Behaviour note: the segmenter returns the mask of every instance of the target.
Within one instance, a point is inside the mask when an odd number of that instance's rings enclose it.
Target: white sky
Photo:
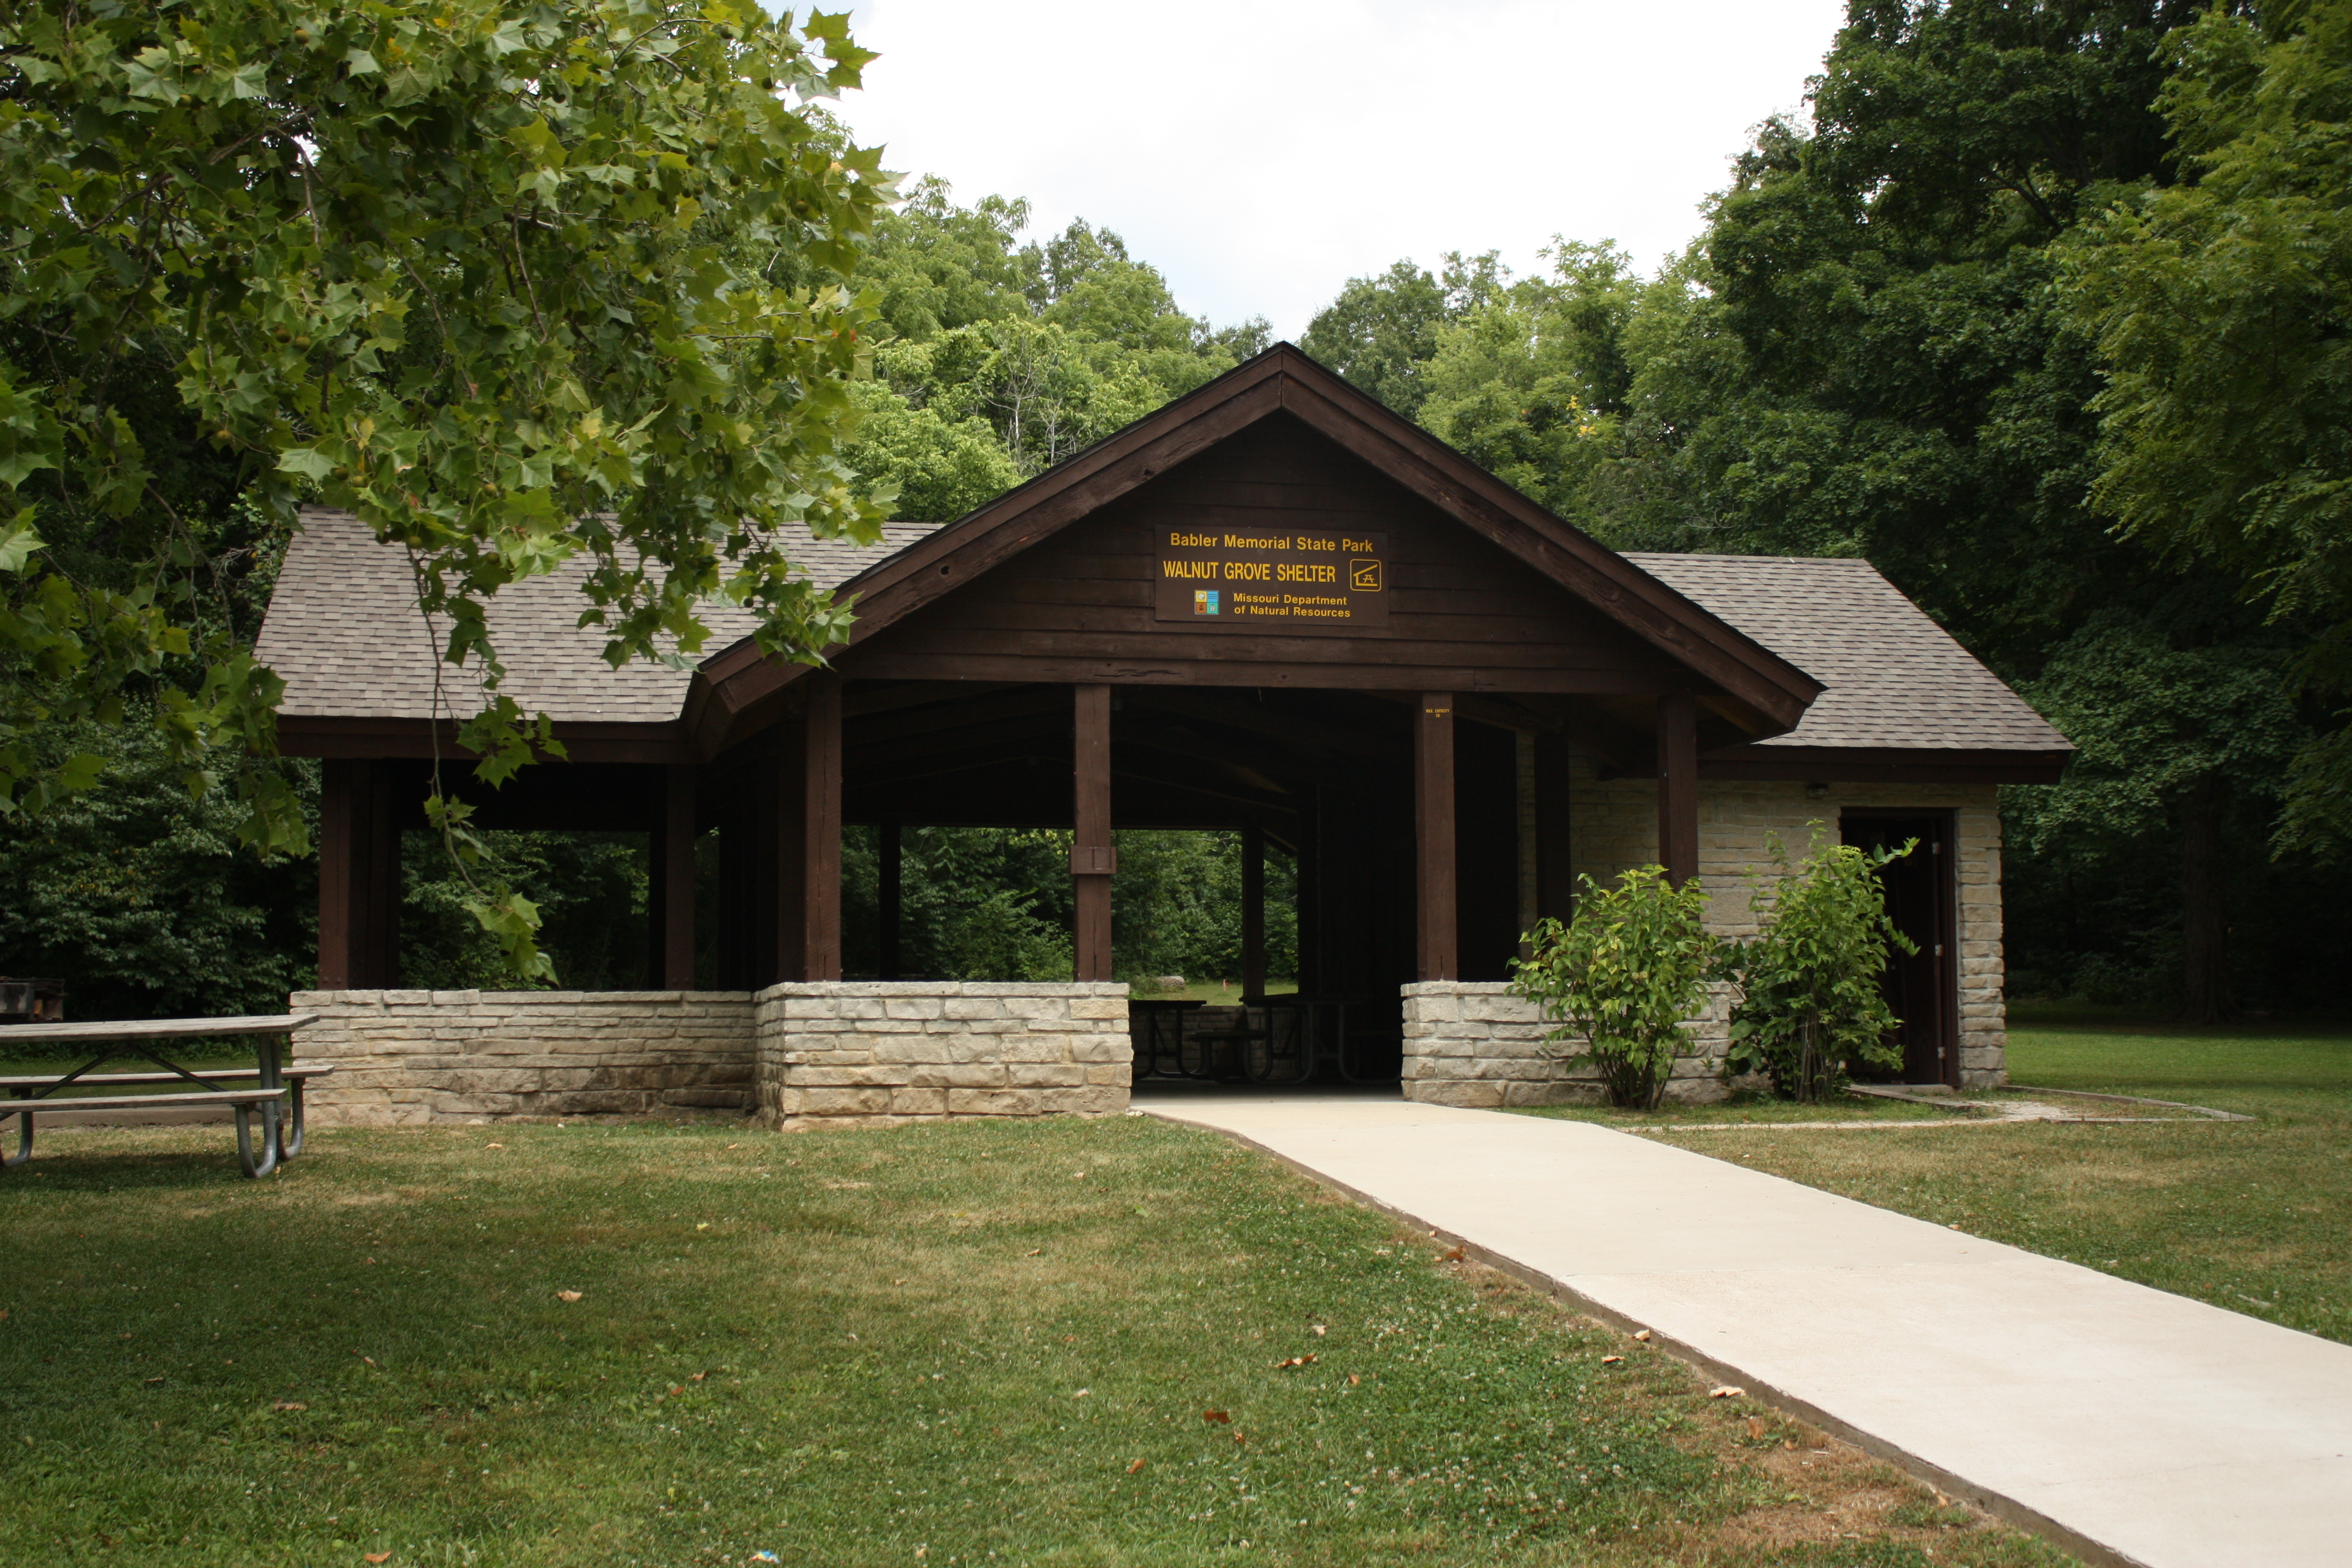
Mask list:
[[[887,143],[889,168],[944,175],[966,204],[992,192],[1031,200],[1034,234],[1056,232],[1076,216],[1122,233],[1135,256],[1161,268],[1183,307],[1221,325],[1259,313],[1291,340],[1345,282],[1409,256],[1433,269],[1443,251],[1498,249],[1516,271],[1529,271],[1550,237],[1619,241],[1647,269],[1697,234],[1700,202],[1723,186],[1749,129],[1774,112],[1797,110],[1844,13],[1842,0],[1192,0],[1183,5],[1100,0],[870,0],[855,7],[854,35],[883,54],[839,108],[863,142]]]

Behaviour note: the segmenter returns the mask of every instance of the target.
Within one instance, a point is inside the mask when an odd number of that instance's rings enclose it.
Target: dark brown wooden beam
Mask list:
[[[1458,941],[1453,695],[1449,692],[1423,693],[1414,731],[1417,885],[1418,979],[1427,982],[1450,981],[1458,978]]]
[[[1657,708],[1658,853],[1670,882],[1678,889],[1698,873],[1696,715],[1695,700],[1687,692],[1660,698]]]
[[[1566,922],[1571,916],[1574,888],[1571,847],[1571,797],[1572,784],[1570,741],[1564,735],[1541,735],[1535,738],[1535,828],[1538,879],[1537,908],[1538,916]]]
[[[877,826],[877,978],[889,982],[900,978],[903,883],[903,828],[900,823],[892,820]]]
[[[654,833],[654,885],[659,895],[656,919],[658,964],[647,980],[653,988],[682,991],[695,988],[695,883],[697,829],[696,769],[690,764],[672,763],[664,770],[663,816]]]
[[[283,754],[327,759],[428,759],[436,753],[436,726],[422,719],[341,718],[290,715],[278,720],[278,746]],[[653,722],[557,722],[552,730],[571,762],[656,764],[700,761],[684,725],[677,720]],[[457,742],[457,724],[445,721],[438,725],[437,750],[442,760],[470,765],[476,755]]]
[[[1080,684],[1074,691],[1073,802],[1074,830],[1071,866],[1075,885],[1074,978],[1080,982],[1112,979],[1112,884],[1117,866],[1112,827],[1110,732],[1111,729],[1110,688],[1102,684]]]
[[[1264,995],[1266,983],[1265,858],[1265,847],[1264,831],[1254,824],[1242,829],[1242,934],[1243,993],[1244,996]]]
[[[799,724],[803,735],[800,862],[803,869],[801,900],[799,978],[814,982],[835,982],[842,978],[841,897],[843,788],[843,679],[836,674],[825,670],[807,681],[808,699]]]
[[[328,760],[322,769],[319,847],[318,988],[334,992],[352,987],[352,887],[358,824],[353,775],[367,764],[341,760]]]

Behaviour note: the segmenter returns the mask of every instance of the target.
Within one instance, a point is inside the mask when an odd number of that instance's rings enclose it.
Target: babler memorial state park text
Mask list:
[[[1161,536],[1157,552],[1156,620],[1261,632],[1321,633],[1361,626],[1385,627],[1388,623],[1388,541],[1385,533],[1310,532],[1250,533],[1171,531]]]

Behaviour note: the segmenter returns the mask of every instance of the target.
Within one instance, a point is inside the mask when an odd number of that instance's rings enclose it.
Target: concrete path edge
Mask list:
[[[2099,1568],[2147,1568],[2144,1562],[2085,1536],[2013,1498],[1957,1475],[1681,1340],[1652,1329],[1654,1342],[1721,1383],[1736,1383],[1753,1400],[1801,1420],[1894,1465],[1918,1480],[1972,1505]],[[1232,1129],[1137,1106],[1130,1114],[1148,1115],[1173,1125],[1220,1135],[1262,1154],[1357,1204],[1405,1223],[1462,1251],[1465,1257],[1575,1307],[1585,1315],[1629,1331],[1653,1326],[1634,1321],[1548,1273],[1430,1224],[1426,1219],[1366,1193]]]

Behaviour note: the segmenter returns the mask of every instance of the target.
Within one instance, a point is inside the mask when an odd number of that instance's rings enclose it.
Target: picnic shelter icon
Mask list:
[[[1381,563],[1376,559],[1357,558],[1349,562],[1349,578],[1351,592],[1376,593],[1382,591],[1381,574]]]

